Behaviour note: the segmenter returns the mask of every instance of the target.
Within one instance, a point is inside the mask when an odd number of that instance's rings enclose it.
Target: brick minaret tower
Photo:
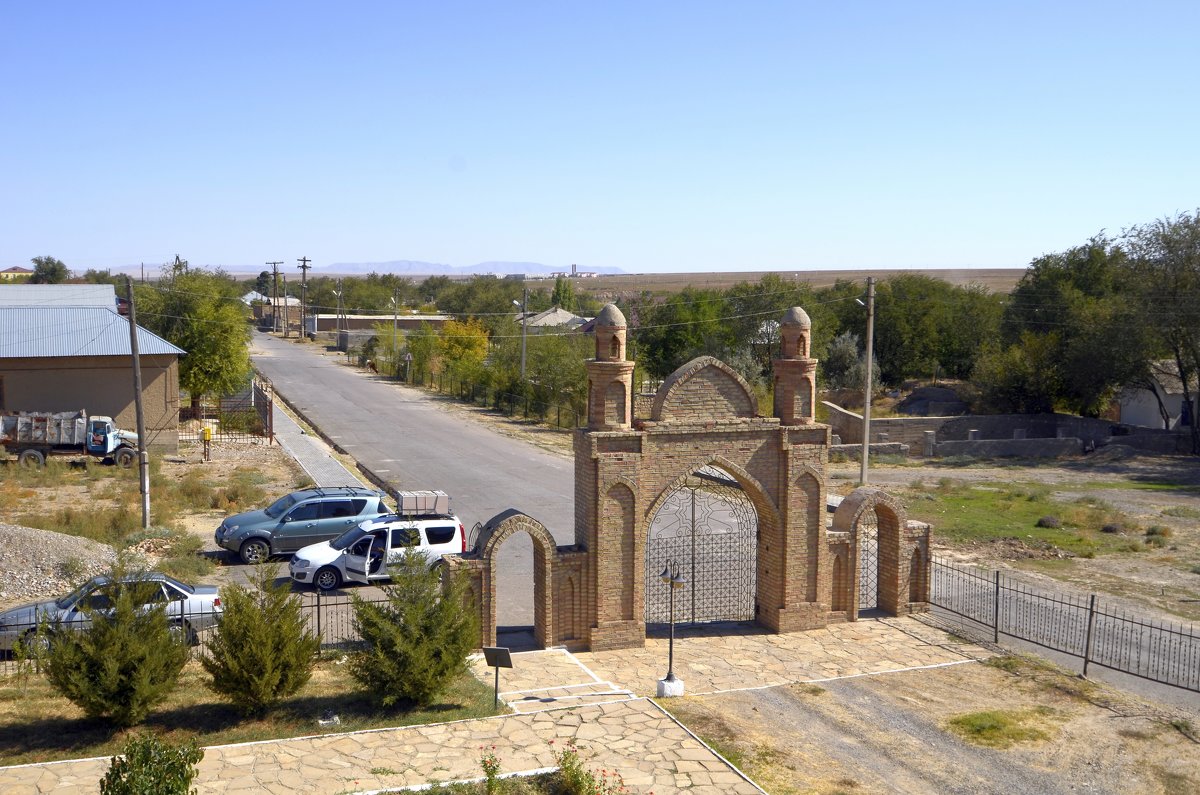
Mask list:
[[[817,360],[809,358],[811,333],[811,320],[800,306],[788,309],[781,321],[780,328],[782,347],[779,358],[774,360],[774,415],[785,425],[806,425],[814,422],[815,385]]]
[[[586,363],[589,383],[588,412],[588,430],[627,430],[631,428],[632,405],[632,378],[635,362],[626,360],[627,321],[616,305],[608,304],[601,311],[594,322],[595,358]]]

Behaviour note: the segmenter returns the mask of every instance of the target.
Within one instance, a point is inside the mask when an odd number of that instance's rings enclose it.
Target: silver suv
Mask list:
[[[316,487],[295,492],[281,498],[267,508],[243,513],[226,518],[216,530],[215,541],[220,547],[238,554],[243,562],[250,564],[262,563],[273,555],[290,554],[306,546],[333,538],[364,521],[392,512],[384,501],[386,496],[383,492],[362,487]]]

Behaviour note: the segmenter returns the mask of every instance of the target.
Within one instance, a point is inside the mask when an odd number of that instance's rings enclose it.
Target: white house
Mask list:
[[[1183,385],[1174,360],[1162,360],[1151,363],[1151,378],[1147,383],[1127,386],[1117,398],[1120,414],[1119,421],[1125,424],[1158,429],[1181,430],[1189,426],[1194,420],[1200,399],[1197,394],[1197,378],[1193,374],[1189,388],[1192,404],[1190,412],[1184,402]]]

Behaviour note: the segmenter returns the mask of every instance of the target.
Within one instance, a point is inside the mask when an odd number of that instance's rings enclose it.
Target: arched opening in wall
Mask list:
[[[911,559],[909,573],[909,602],[922,602],[927,601],[926,568],[924,564],[923,557],[920,547],[914,549]]]
[[[646,545],[644,619],[647,624],[665,624],[670,620],[672,591],[674,595],[674,618],[677,623],[702,623],[728,621],[754,621],[756,616],[758,516],[752,502],[735,479],[728,473],[716,466],[705,466],[692,473],[662,501],[650,524]],[[682,588],[673,589],[661,580],[660,575],[672,563],[686,580]]]
[[[879,609],[879,551],[878,518],[875,509],[872,507],[865,510],[858,518],[855,535],[858,544],[859,576],[859,600],[858,611],[859,615],[870,614]]]
[[[536,572],[533,540],[527,532],[515,532],[501,543],[495,554],[494,562],[497,645],[524,650],[539,648],[534,631],[535,618],[534,595],[534,581],[527,575],[517,575],[516,572]]]

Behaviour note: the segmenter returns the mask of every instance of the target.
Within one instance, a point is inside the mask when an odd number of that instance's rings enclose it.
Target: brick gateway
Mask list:
[[[496,642],[496,551],[513,533],[526,532],[533,540],[535,639],[542,647],[563,646],[570,650],[606,650],[644,646],[648,597],[654,617],[653,569],[651,528],[661,508],[706,477],[734,481],[754,514],[753,573],[745,579],[751,609],[746,617],[775,632],[801,631],[857,619],[859,609],[862,535],[873,534],[877,608],[893,616],[929,609],[929,526],[908,521],[900,503],[880,490],[861,487],[842,501],[829,528],[825,527],[826,481],[830,428],[814,421],[816,360],[810,357],[811,322],[802,308],[790,308],[781,320],[782,351],[774,363],[774,416],[759,416],[752,390],[734,370],[715,358],[702,356],[682,366],[661,384],[647,418],[633,418],[632,381],[634,362],[626,358],[626,320],[614,304],[605,306],[595,321],[596,354],[587,364],[589,383],[588,425],[575,431],[575,544],[557,547],[550,532],[537,520],[512,508],[492,518],[483,528],[472,551],[448,560],[447,576],[465,570],[481,620],[481,645]]]

